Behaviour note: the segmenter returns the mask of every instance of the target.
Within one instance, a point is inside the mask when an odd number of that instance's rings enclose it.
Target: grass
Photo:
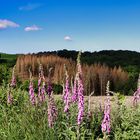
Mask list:
[[[3,140],[43,140],[77,140],[77,112],[78,112],[77,108],[77,104],[71,104],[69,115],[63,112],[64,106],[62,99],[62,95],[56,95],[54,96],[58,111],[58,117],[53,127],[49,129],[48,122],[48,117],[47,107],[48,99],[46,99],[46,102],[40,105],[32,106],[29,100],[28,92],[24,91],[20,89],[12,89],[12,95],[14,99],[12,105],[7,105],[7,88],[1,87],[0,90],[0,139]],[[132,108],[130,105],[129,107],[132,97],[118,98],[120,104],[116,104],[117,102],[116,97],[111,97],[112,102],[111,109],[111,132],[107,139],[110,140],[130,139],[140,140],[140,108]],[[103,107],[101,111],[98,106],[100,99],[104,100],[106,97],[96,97],[91,97],[92,113],[92,117],[89,119],[87,116],[87,103],[88,97],[85,97],[85,115],[82,123],[79,130],[79,134],[80,140],[94,140],[102,139],[103,135],[101,129],[101,124],[103,117]],[[127,106],[125,104],[127,100]],[[117,96],[118,97],[121,95]]]

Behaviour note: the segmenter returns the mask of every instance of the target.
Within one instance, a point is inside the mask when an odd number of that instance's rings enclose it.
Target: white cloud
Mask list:
[[[19,7],[19,10],[24,11],[30,11],[38,8],[43,4],[35,3],[33,4],[32,2],[32,4],[30,3],[24,6]]]
[[[32,26],[25,27],[25,29],[23,29],[27,32],[32,31],[38,31],[43,29],[35,25],[34,25]]]
[[[19,27],[19,25],[12,21],[5,19],[1,20],[3,19],[0,19],[0,29],[5,29],[9,27],[14,28]]]
[[[72,41],[72,38],[69,36],[65,36],[64,39],[66,41]]]

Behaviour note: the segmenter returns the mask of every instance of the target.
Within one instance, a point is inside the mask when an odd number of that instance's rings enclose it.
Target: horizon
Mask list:
[[[133,51],[140,52],[140,33],[139,35],[140,29],[139,25],[140,23],[139,15],[140,11],[140,1],[136,0],[71,0],[46,0],[26,0],[22,1],[14,0],[12,2],[7,0],[0,0],[1,3],[0,8],[1,17],[0,15],[0,52],[10,54],[21,54],[34,53],[48,51],[56,51],[65,49],[70,50],[82,51],[97,52],[104,50],[128,50]]]
[[[53,52],[57,51],[55,52],[60,51],[66,51],[64,50],[68,51],[72,51],[79,52],[78,50],[72,50],[64,49],[60,49],[62,50],[57,50],[47,51],[43,51],[33,52],[29,53],[31,52],[27,53],[10,53],[0,52],[0,54],[4,54],[13,55],[22,55],[33,54],[44,53]],[[115,52],[119,51],[123,51],[121,52],[127,51],[131,52],[140,53],[140,52],[132,50],[124,50],[120,49],[116,50],[111,49],[113,50],[106,50],[92,51],[85,51],[79,50],[83,53],[87,53],[85,52],[93,53],[97,52],[97,53],[105,51],[117,51]]]

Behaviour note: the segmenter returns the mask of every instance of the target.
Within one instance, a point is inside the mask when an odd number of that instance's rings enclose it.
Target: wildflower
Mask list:
[[[83,86],[82,81],[79,77],[78,82],[78,119],[77,117],[78,125],[82,124],[81,123],[84,115],[84,97],[83,93],[84,89]]]
[[[12,77],[10,85],[11,87],[15,87],[16,86],[16,82],[15,71],[15,66],[14,66],[12,74]]]
[[[64,89],[64,96],[63,96],[65,107],[64,108],[64,112],[68,112],[67,113],[69,112],[70,98],[70,92],[69,81],[69,77],[66,69],[66,65],[65,67],[65,75],[66,77]]]
[[[52,128],[57,118],[58,114],[58,112],[55,104],[54,99],[52,95],[52,92],[48,99],[48,119],[49,127]]]
[[[51,76],[50,78],[51,74],[52,68],[49,69],[48,84],[47,92],[48,94],[48,123],[50,128],[52,128],[57,118],[58,114],[58,112],[54,101],[52,88],[51,81]]]
[[[35,94],[34,93],[33,83],[34,82],[30,81],[29,90],[29,91],[30,100],[32,104],[33,106],[36,102]]]
[[[40,102],[44,102],[45,100],[45,79],[43,71],[43,68],[41,64],[39,66],[39,73],[38,86],[38,94],[39,100]]]
[[[44,80],[42,85],[41,92],[41,102],[44,102],[45,100],[45,83]]]
[[[78,125],[80,125],[83,119],[84,113],[84,90],[82,78],[82,71],[80,61],[81,52],[79,52],[77,60],[77,71],[78,69],[77,74],[77,85],[78,83],[77,87],[78,99],[78,114],[77,121]]]
[[[7,99],[7,104],[11,104],[10,105],[13,103],[13,99],[11,93],[9,91]]]
[[[73,93],[72,98],[72,102],[76,102],[78,99],[77,84],[77,76],[79,75],[76,74],[74,82],[74,85],[72,91]]]
[[[29,92],[30,100],[33,106],[36,102],[36,99],[34,91],[33,83],[32,78],[32,74],[30,70],[29,69],[30,75],[30,79]]]
[[[107,97],[105,101],[104,117],[102,122],[101,127],[103,133],[108,133],[109,134],[111,130],[110,121],[111,121],[110,118],[110,103],[109,90],[109,81],[107,84],[106,94],[107,92]]]
[[[138,101],[140,100],[140,73],[139,75],[137,89],[138,90],[134,92],[133,99],[133,105],[136,106]]]
[[[12,83],[8,84],[8,91],[7,100],[7,104],[10,104],[10,106],[13,102],[13,98],[11,92],[12,92],[12,88],[16,86],[16,82],[15,73],[15,65],[12,72],[12,77],[11,82]]]

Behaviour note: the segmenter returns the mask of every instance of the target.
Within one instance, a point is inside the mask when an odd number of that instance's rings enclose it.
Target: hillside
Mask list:
[[[104,63],[111,67],[116,66],[120,66],[125,67],[129,65],[131,65],[136,66],[140,68],[140,54],[139,52],[124,50],[116,50],[118,51],[112,50],[102,50],[104,51],[94,52],[83,52],[82,54],[82,58],[81,58],[83,63],[91,64],[95,63],[99,63],[103,64]],[[78,52],[78,51],[61,50],[57,51],[47,52],[40,52],[36,54],[41,55],[55,54],[61,57],[67,58],[71,58],[72,60],[76,60]]]
[[[103,64],[103,63],[111,67],[118,66],[124,67],[133,66],[140,68],[140,54],[139,52],[124,50],[116,50],[118,51],[110,50],[102,50],[104,51],[94,52],[83,52],[82,55],[81,60],[82,58],[82,63],[85,63],[89,65],[96,63],[100,63]],[[70,58],[75,61],[77,57],[78,51],[70,50],[59,50],[57,51],[40,52],[35,55],[41,56],[42,55],[48,55],[53,54],[62,57],[66,58]],[[15,62],[15,61],[18,56],[17,54],[10,54],[0,53],[0,63],[9,63],[9,61],[11,61]]]
[[[10,54],[0,53],[0,64],[4,64],[10,67],[14,66],[16,62],[16,60],[18,56],[19,55],[14,54]]]

